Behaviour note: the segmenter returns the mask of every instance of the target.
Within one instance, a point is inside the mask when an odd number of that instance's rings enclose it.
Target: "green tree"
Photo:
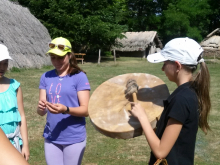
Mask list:
[[[127,15],[127,19],[126,19],[129,30],[130,31],[136,31],[157,30],[160,25],[160,17],[157,16],[158,2],[154,0],[125,0],[125,3],[127,11],[126,13]]]
[[[100,48],[109,49],[111,45],[112,45],[116,44],[114,40],[118,37],[120,38],[124,36],[120,33],[127,31],[127,26],[125,25],[121,25],[118,23],[122,20],[121,8],[118,4],[113,2],[114,1],[92,0],[94,1],[87,0],[85,4],[84,2],[85,8],[81,13],[83,13],[85,28],[84,26],[85,32],[85,37],[86,35],[88,39],[87,41],[87,45],[89,45],[97,50]]]
[[[203,38],[208,32],[208,28],[210,21],[207,16],[211,13],[210,7],[207,1],[208,0],[173,0],[171,1],[164,1],[165,4],[161,5],[163,8],[161,14],[161,23],[162,25],[160,29],[158,29],[160,33],[163,37],[165,42],[166,42],[173,38],[178,37],[183,37],[187,36],[194,39],[200,42]]]
[[[127,31],[127,27],[124,25],[120,25],[119,22],[121,19],[121,7],[112,1],[110,0],[46,0],[19,0],[20,4],[28,7],[33,14],[46,26],[52,38],[59,36],[67,37],[72,43],[76,51],[77,51],[81,48],[92,50],[105,49],[109,49],[111,45],[116,45],[115,38],[124,36],[120,33]]]
[[[85,47],[90,50],[107,49],[112,45],[116,44],[114,40],[118,37],[123,37],[122,32],[129,31],[148,31],[153,30],[158,31],[160,37],[164,43],[175,37],[183,37],[187,36],[200,42],[211,30],[213,30],[219,26],[220,14],[220,3],[216,0],[61,0],[18,0],[20,4],[27,6],[30,10],[48,29],[52,37],[63,36],[68,38],[73,44],[75,48],[81,47]]]
[[[209,31],[210,32],[216,29],[216,28],[220,28],[220,4],[219,0],[209,0],[208,2],[211,8],[211,12],[212,11],[209,17],[210,18]]]

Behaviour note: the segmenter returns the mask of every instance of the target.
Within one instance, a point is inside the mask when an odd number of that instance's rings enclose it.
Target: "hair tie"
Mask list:
[[[198,62],[199,64],[205,61],[204,60],[202,57]]]

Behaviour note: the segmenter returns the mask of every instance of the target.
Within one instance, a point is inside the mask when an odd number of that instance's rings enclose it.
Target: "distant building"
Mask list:
[[[0,42],[8,47],[11,56],[14,60],[9,62],[9,68],[15,67],[20,68],[39,68],[45,65],[50,65],[51,63],[49,57],[45,55],[45,54],[48,49],[48,42],[52,41],[47,29],[44,26],[37,18],[32,15],[28,9],[21,6],[8,0],[0,0]]]
[[[158,36],[156,31],[145,31],[143,32],[128,32],[124,33],[125,37],[126,38],[121,39],[117,39],[117,41],[120,45],[121,46],[114,47],[111,49],[116,51],[116,55],[119,56],[124,56],[143,57],[143,58],[150,54],[157,52],[160,52],[163,47],[163,46]]]
[[[212,57],[220,58],[220,28],[218,28],[216,29],[212,32],[206,36],[206,37],[200,44],[201,46],[204,50],[204,56],[210,57],[214,58]]]

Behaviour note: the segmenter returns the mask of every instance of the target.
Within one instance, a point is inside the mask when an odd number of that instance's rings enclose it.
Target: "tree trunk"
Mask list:
[[[146,48],[143,52],[143,54],[142,58],[145,59],[146,57]]]

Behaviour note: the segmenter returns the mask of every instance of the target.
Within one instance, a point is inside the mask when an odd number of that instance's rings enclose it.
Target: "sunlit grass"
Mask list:
[[[150,149],[143,135],[132,139],[125,140],[113,139],[105,136],[96,131],[87,117],[87,145],[82,164],[87,165],[146,165],[149,159]],[[21,87],[23,92],[25,111],[27,119],[30,145],[30,165],[45,165],[46,163],[44,158],[43,139],[42,135],[46,118],[38,116],[36,113],[36,109],[38,101],[38,89],[40,77],[45,71],[52,69],[51,65],[40,69],[23,69],[19,70],[14,68],[14,71],[8,72],[6,76],[10,78],[14,78],[21,83]],[[102,83],[111,78],[122,74],[131,73],[146,73],[154,75],[163,80],[167,85],[171,93],[176,88],[175,84],[168,81],[168,80],[161,70],[162,64],[152,64],[140,58],[130,58],[122,57],[117,59],[116,64],[114,62],[113,58],[104,59],[99,66],[97,63],[87,62],[83,65],[79,64],[86,72],[91,85],[91,93]],[[208,62],[208,65],[211,76],[211,93],[212,109],[210,117],[210,123],[212,131],[206,135],[200,130],[199,130],[196,143],[195,164],[200,165],[217,165],[220,160],[220,150],[219,152],[220,144],[220,119],[219,121],[220,113],[220,89],[219,85],[220,79],[219,74],[220,64]]]

